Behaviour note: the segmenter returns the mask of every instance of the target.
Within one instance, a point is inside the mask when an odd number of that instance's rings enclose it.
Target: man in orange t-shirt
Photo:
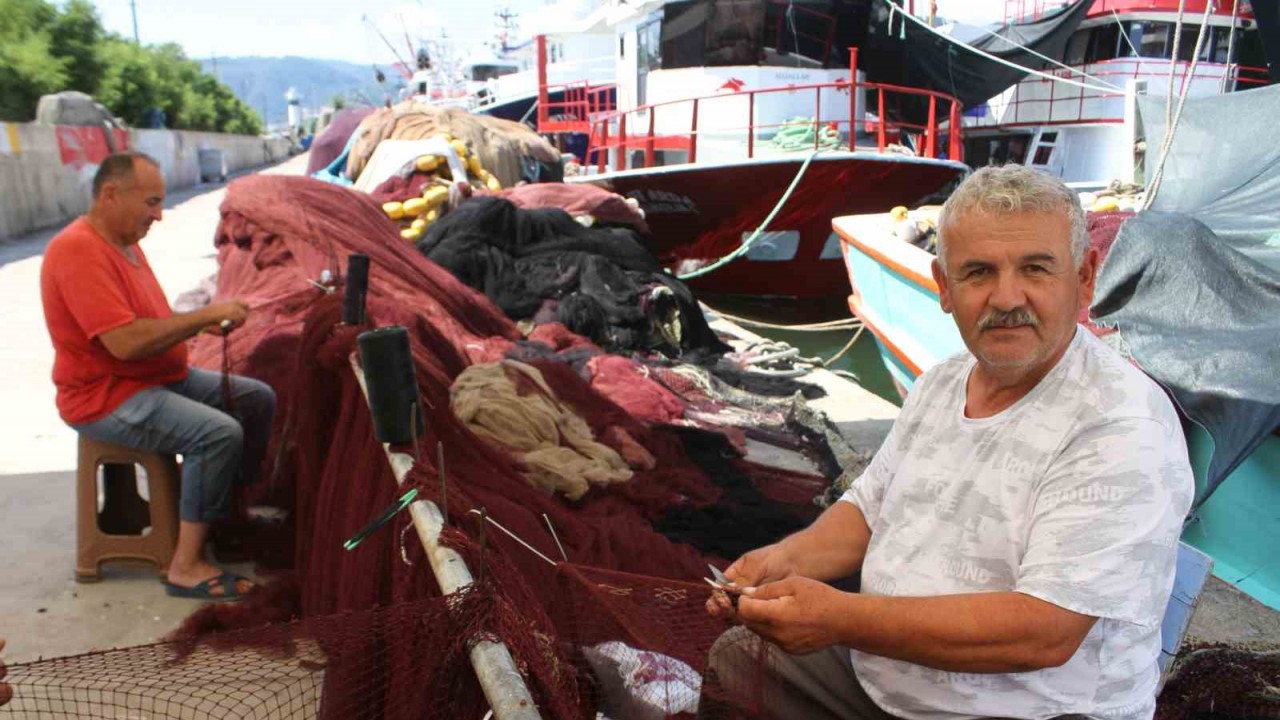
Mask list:
[[[89,212],[61,231],[46,248],[41,274],[41,289],[47,327],[56,352],[53,373],[59,412],[66,423],[88,437],[140,449],[183,456],[179,536],[165,584],[169,595],[211,600],[239,599],[253,584],[208,563],[203,553],[210,523],[228,516],[233,481],[251,482],[261,462],[275,409],[275,395],[268,385],[235,375],[231,379],[234,418],[224,406],[220,374],[189,367],[185,341],[201,332],[227,332],[243,324],[249,312],[248,304],[238,300],[214,304],[190,313],[174,314],[138,243],[162,215],[165,190],[158,163],[140,152],[114,154],[103,161],[93,181],[93,202]]]

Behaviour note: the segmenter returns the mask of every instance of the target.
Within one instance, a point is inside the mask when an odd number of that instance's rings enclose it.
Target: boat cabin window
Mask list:
[[[1136,21],[1126,23],[1126,33],[1128,41],[1121,47],[1121,55],[1126,57],[1165,58],[1169,57],[1170,38],[1173,27],[1169,23],[1149,21]],[[1184,44],[1187,36],[1185,27],[1182,40]]]
[[[1113,59],[1118,56],[1118,48],[1122,41],[1119,27],[1114,23],[1089,30],[1091,36],[1086,56],[1089,63]]]
[[[1027,154],[1032,138],[1031,133],[1021,133],[1017,134],[991,135],[966,138],[965,162],[972,167],[977,168],[991,165],[1024,164],[1027,158]]]
[[[662,65],[662,33],[661,18],[653,18],[637,28],[637,61],[640,68],[649,71],[660,69]]]
[[[1078,31],[1069,40],[1064,53],[1064,63],[1072,66],[1121,58],[1171,59],[1175,25],[1169,22],[1155,21],[1125,21],[1122,26],[1112,23]],[[1201,50],[1200,61],[1226,63],[1230,39],[1229,30],[1223,26],[1212,29]],[[1180,61],[1191,61],[1199,36],[1199,26],[1184,24],[1177,55]],[[1235,61],[1248,64],[1241,59],[1242,36],[1237,36]]]
[[[862,45],[866,37],[870,3],[847,3],[842,0],[687,0],[666,3],[661,14],[661,68],[742,65],[767,65],[791,67],[834,68],[849,66],[848,47]]]
[[[1067,44],[1064,59],[1064,64],[1075,66],[1084,64],[1086,61],[1092,33],[1090,29],[1076,32],[1072,35]]]
[[[517,68],[507,65],[486,64],[472,66],[470,74],[470,80],[477,82],[483,82],[516,72]]]

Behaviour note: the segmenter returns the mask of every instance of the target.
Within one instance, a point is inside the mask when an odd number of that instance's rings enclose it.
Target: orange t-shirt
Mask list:
[[[180,343],[160,354],[131,361],[118,360],[104,346],[98,336],[142,318],[162,318],[172,316],[172,310],[140,247],[132,246],[138,264],[131,262],[120,249],[108,242],[82,216],[52,239],[46,250],[41,271],[41,288],[45,319],[55,351],[53,379],[57,389],[57,407],[64,421],[75,426],[100,420],[141,389],[182,381],[188,374],[186,343]]]

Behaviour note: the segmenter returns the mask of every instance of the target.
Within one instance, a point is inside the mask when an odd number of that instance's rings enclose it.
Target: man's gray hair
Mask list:
[[[939,217],[937,252],[939,261],[945,271],[945,245],[948,225],[967,213],[974,210],[999,215],[1032,212],[1052,213],[1065,211],[1070,219],[1070,250],[1074,265],[1079,267],[1089,244],[1086,215],[1077,194],[1057,178],[1046,173],[1019,164],[1009,164],[1002,166],[989,166],[978,170],[965,179],[947,200]]]
[[[103,187],[109,182],[121,180],[132,181],[134,177],[135,161],[143,161],[159,169],[161,167],[158,161],[148,154],[138,151],[121,151],[107,156],[101,163],[92,181],[92,197],[96,200],[101,193]]]

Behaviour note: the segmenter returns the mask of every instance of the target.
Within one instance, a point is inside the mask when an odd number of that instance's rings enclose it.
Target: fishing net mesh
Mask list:
[[[536,606],[520,608],[508,592],[501,563],[487,557],[484,580],[448,597],[436,597],[141,646],[11,666],[14,700],[0,712],[26,718],[482,718],[489,707],[467,657],[475,644],[501,640],[509,650],[542,718],[642,718],[693,717],[707,697],[719,708],[700,717],[767,717],[750,709],[760,698],[733,697],[702,679],[707,650],[726,626],[708,617],[703,606],[709,590],[692,584],[564,564],[554,569],[552,586],[560,598],[549,617]],[[480,551],[462,540],[467,555]]]
[[[216,239],[220,264],[217,299],[243,297],[255,309],[246,325],[231,336],[225,351],[231,370],[270,382],[281,398],[261,483],[240,493],[239,504],[269,501],[291,510],[286,527],[245,541],[259,559],[282,569],[242,603],[202,607],[163,643],[14,665],[6,678],[15,693],[0,718],[482,718],[489,708],[469,658],[495,640],[505,644],[541,718],[766,718],[763,684],[737,681],[731,692],[707,672],[709,652],[729,626],[705,613],[707,568],[794,530],[810,520],[824,479],[757,467],[737,456],[723,433],[640,421],[608,387],[628,386],[627,407],[660,406],[660,397],[637,398],[639,382],[602,385],[554,352],[531,362],[562,405],[582,418],[597,439],[630,437],[615,450],[642,449],[649,461],[633,466],[633,477],[570,502],[531,486],[517,457],[479,438],[450,411],[450,384],[467,366],[517,350],[523,336],[497,306],[404,243],[373,200],[307,179],[255,176],[231,184]],[[360,328],[341,324],[341,298],[312,284],[326,271],[341,278],[345,257],[355,251],[372,259],[367,326],[401,325],[409,331],[426,432],[416,445],[392,448],[418,458],[399,481],[374,433],[370,412],[351,362]],[[348,551],[342,543],[412,486],[447,518],[439,543],[457,553],[476,582],[444,597],[407,512]],[[217,369],[225,352],[219,338],[201,338],[191,350],[196,364]],[[1164,718],[1179,720],[1203,705],[1190,702]]]
[[[524,343],[521,331],[492,302],[422,256],[367,197],[309,179],[259,176],[237,180],[229,189],[215,241],[220,267],[216,300],[243,298],[254,313],[227,341],[205,337],[192,344],[193,363],[214,369],[223,365],[272,384],[280,399],[261,484],[244,490],[237,502],[284,504],[291,512],[284,530],[246,541],[260,562],[271,557],[282,573],[240,604],[206,606],[163,643],[13,666],[8,676],[16,698],[0,712],[25,717],[482,718],[488,707],[468,657],[478,642],[504,642],[542,717],[691,718],[707,688],[701,678],[709,647],[728,626],[705,613],[707,562],[723,565],[737,550],[764,544],[810,520],[823,478],[764,470],[742,460],[719,432],[644,422],[612,400],[607,388],[569,359],[550,352],[530,361],[565,411],[578,415],[596,438],[634,461],[630,480],[594,490],[573,503],[531,485],[517,456],[479,437],[450,410],[450,385],[469,365],[501,358]],[[419,458],[399,482],[374,432],[371,414],[352,365],[359,331],[391,324],[407,328],[426,431],[415,446],[393,449]],[[439,541],[460,555],[477,582],[444,598],[407,512],[348,551],[342,545],[411,486],[445,512],[446,528]],[[342,324],[340,294],[319,286],[343,276],[346,257],[358,251],[372,258],[365,326]],[[719,547],[682,536],[711,518],[732,542]],[[626,397],[629,406],[660,405],[667,391],[652,383],[652,398]]]

